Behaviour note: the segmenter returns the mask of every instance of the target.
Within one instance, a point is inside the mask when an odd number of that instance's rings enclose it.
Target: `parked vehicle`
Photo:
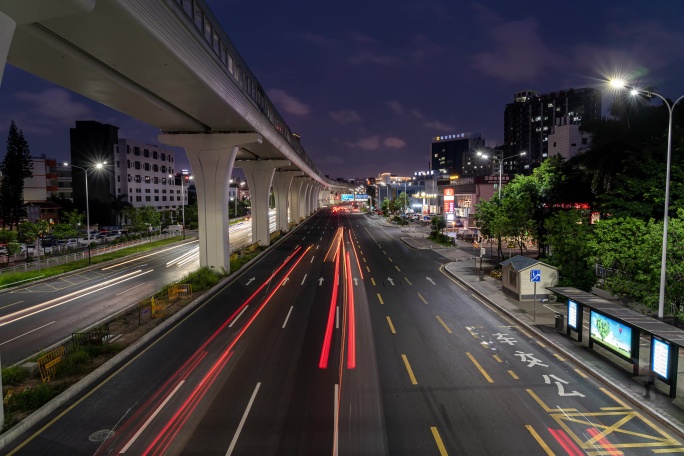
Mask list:
[[[167,234],[181,234],[183,230],[182,225],[177,224],[175,225],[170,225],[163,229],[162,233]]]

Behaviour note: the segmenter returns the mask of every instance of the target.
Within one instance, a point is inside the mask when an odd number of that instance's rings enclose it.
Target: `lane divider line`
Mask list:
[[[293,306],[291,306],[290,309],[282,326],[283,330],[285,328],[288,321],[291,313],[293,309]]]
[[[386,316],[386,318],[388,322],[390,329],[393,334],[396,334],[396,331],[391,320],[389,316]]]
[[[494,381],[493,380],[484,369],[477,361],[472,355],[471,353],[467,352],[466,353],[466,354],[480,372],[486,379],[489,383],[493,383]]]
[[[545,451],[548,456],[555,456],[555,454],[550,448],[544,441],[539,434],[535,431],[531,425],[525,425],[526,428],[544,451]]]
[[[407,358],[405,354],[402,354],[401,356],[408,372],[410,378],[413,385],[417,385],[417,381],[414,375],[410,365]]]
[[[452,331],[446,324],[439,316],[436,316],[436,318],[442,325],[449,334],[452,334]]]
[[[447,456],[448,454],[442,440],[438,431],[436,427],[430,427],[431,431],[436,443],[439,450],[441,456]]]
[[[230,456],[234,449],[242,429],[252,406],[261,384],[261,382],[258,382],[245,411],[240,422],[235,434],[227,451],[226,456]]]
[[[384,302],[379,292],[378,294],[377,292],[377,296],[379,300],[381,305],[385,303]]]

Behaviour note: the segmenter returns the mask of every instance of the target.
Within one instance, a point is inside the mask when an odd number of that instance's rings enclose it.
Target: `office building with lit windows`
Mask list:
[[[470,161],[477,151],[485,149],[485,141],[479,133],[460,133],[434,137],[432,138],[431,151],[431,169],[437,173],[443,175],[459,175],[463,174],[464,165]]]
[[[180,180],[168,176],[176,174],[174,152],[155,145],[146,144],[142,142],[118,137],[118,127],[94,121],[76,121],[76,128],[70,129],[71,139],[71,164],[75,165],[71,170],[73,197],[77,210],[86,213],[85,196],[85,177],[82,168],[88,169],[88,190],[91,224],[112,225],[118,224],[114,208],[118,201],[125,200],[135,207],[150,206],[154,207],[159,211],[174,211],[180,208],[183,201],[187,202],[187,184],[183,189],[186,194],[181,196]],[[94,169],[95,164],[107,162],[102,170]]]

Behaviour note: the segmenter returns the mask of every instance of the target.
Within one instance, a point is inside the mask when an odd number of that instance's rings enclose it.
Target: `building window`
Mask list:
[[[151,197],[150,196],[146,196],[145,199],[146,202],[150,202],[151,201]]]
[[[127,145],[127,154],[130,154],[131,153],[130,146]]]
[[[167,201],[167,197],[166,196],[162,196],[162,201]]]
[[[170,201],[174,201],[174,197],[172,196],[170,196],[169,199]]]
[[[167,180],[166,178],[162,178],[161,180],[161,184],[164,185],[168,182],[166,182]]]
[[[132,182],[132,175],[128,174],[128,182]]]
[[[154,199],[154,201],[158,202],[159,200],[159,196],[155,196]]]
[[[145,158],[149,158],[150,154],[149,155],[149,151],[148,149],[144,149],[144,151],[143,155]]]
[[[141,175],[135,175],[135,182],[137,183],[141,183],[142,181]]]
[[[159,193],[159,189],[154,189],[154,193]]]
[[[167,190],[166,189],[162,189],[162,194],[166,194],[167,192]]]
[[[153,166],[153,171],[155,172],[159,172],[159,165],[155,164]]]
[[[150,184],[151,180],[150,176],[145,176],[145,182],[146,184]]]
[[[120,182],[120,175],[117,175],[117,182]]]
[[[142,202],[142,197],[140,196],[136,196],[136,202]]]
[[[158,153],[157,151],[153,151],[153,159],[156,159],[154,160],[158,159]]]
[[[143,169],[146,171],[150,171],[150,164],[148,163],[143,163]]]
[[[166,155],[165,153],[161,153],[161,159],[162,161],[166,161]]]
[[[117,169],[120,165],[119,161],[117,159],[116,164]]]
[[[134,167],[136,170],[140,170],[141,169],[141,165],[139,161],[135,161],[134,166]]]
[[[159,182],[159,178],[158,177],[154,177],[153,179],[153,183],[156,184],[160,183]]]
[[[161,166],[161,171],[162,173],[166,173],[167,171],[167,167],[164,165]]]
[[[130,169],[131,167],[131,161],[129,160],[127,160],[127,168]]]
[[[145,189],[145,193],[150,193],[150,189],[148,188],[149,189]]]
[[[140,188],[136,188],[135,191],[135,193],[141,193],[141,189]]]
[[[141,152],[140,154],[140,148],[138,147],[134,147],[134,155],[139,156],[140,156]]]

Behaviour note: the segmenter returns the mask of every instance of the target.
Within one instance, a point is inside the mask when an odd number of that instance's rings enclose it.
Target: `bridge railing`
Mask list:
[[[262,87],[224,31],[204,0],[169,0],[183,12],[185,17],[193,26],[221,63],[234,78],[234,83],[246,94],[279,134],[285,139],[293,150],[307,165],[314,173],[321,177],[320,172],[297,139],[293,138],[291,131],[265,93]]]

